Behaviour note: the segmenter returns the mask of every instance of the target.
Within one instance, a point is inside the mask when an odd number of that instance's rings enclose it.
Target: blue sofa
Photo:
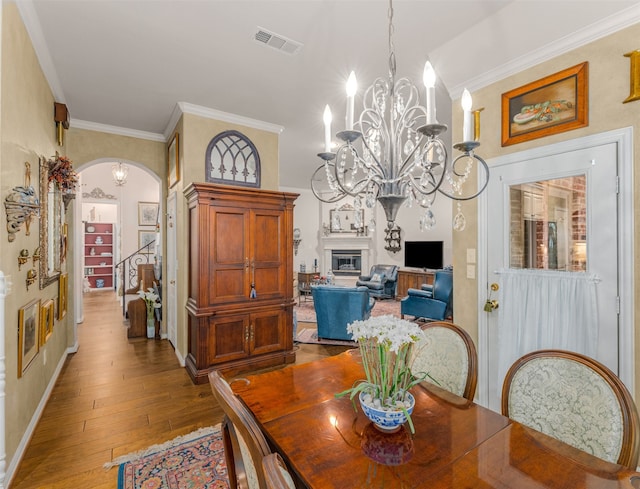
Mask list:
[[[408,296],[401,300],[401,316],[403,319],[405,314],[420,318],[435,320],[443,320],[452,317],[453,291],[453,274],[452,270],[439,270],[435,271],[434,285],[422,285],[421,289],[408,289]]]
[[[367,287],[345,287],[325,285],[311,286],[316,316],[318,337],[328,339],[351,340],[351,336],[346,329],[347,325],[357,320],[363,320],[369,317],[375,301],[370,295]]]

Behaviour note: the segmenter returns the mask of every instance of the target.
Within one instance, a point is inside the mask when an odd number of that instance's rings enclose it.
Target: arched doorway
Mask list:
[[[109,273],[109,265],[116,266],[118,262],[139,248],[140,240],[145,240],[151,235],[161,236],[162,222],[162,180],[144,165],[134,161],[105,157],[79,165],[77,169],[80,179],[80,188],[77,193],[74,215],[74,247],[76,251],[74,259],[75,279],[76,315],[78,324],[83,321],[83,300],[78,300],[95,289],[95,277],[91,282],[91,287],[85,292],[85,277],[89,271]],[[86,222],[110,223],[113,234],[113,256],[104,259],[105,267],[92,269],[91,264],[85,263],[85,248],[84,243]],[[112,167],[119,161],[128,167],[127,179],[123,185],[117,185],[112,174]],[[123,288],[115,277],[111,282],[103,281],[102,286],[108,285],[117,291]],[[147,213],[149,209],[157,209],[155,219]],[[162,252],[161,245],[156,248],[159,256]],[[141,220],[140,211],[146,211]],[[162,241],[156,238],[157,244]],[[154,257],[149,257],[152,263]],[[74,327],[74,335],[77,341]]]

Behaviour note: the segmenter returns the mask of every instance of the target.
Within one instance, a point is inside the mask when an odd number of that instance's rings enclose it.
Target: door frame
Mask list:
[[[166,288],[165,292],[166,298],[166,317],[167,337],[177,353],[177,339],[178,317],[177,306],[178,302],[177,297],[177,284],[170,284],[172,277],[169,269],[172,268],[173,278],[176,282],[179,267],[177,257],[177,192],[170,192],[166,200],[167,223],[166,232],[167,256],[165,261],[166,265]],[[177,354],[179,360],[181,366],[185,366],[184,358]],[[173,294],[169,293],[169,287],[173,287]],[[170,326],[173,322],[173,327]]]
[[[487,161],[490,169],[536,158],[545,157],[611,143],[616,143],[618,158],[618,285],[620,302],[619,307],[619,377],[635,398],[634,352],[634,272],[633,179],[633,129],[629,127],[583,137],[494,158]],[[489,217],[487,192],[478,197],[478,279],[477,284],[478,316],[478,343],[479,365],[478,402],[484,406],[488,406],[488,318],[482,307],[487,299],[489,276],[487,268],[488,252],[487,224]]]

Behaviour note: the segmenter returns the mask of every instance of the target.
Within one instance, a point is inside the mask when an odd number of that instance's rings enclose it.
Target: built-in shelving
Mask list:
[[[89,280],[89,286],[93,289],[113,289],[114,285],[114,224],[101,222],[84,222],[84,276]]]

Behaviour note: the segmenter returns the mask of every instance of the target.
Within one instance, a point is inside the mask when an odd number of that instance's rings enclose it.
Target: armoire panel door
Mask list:
[[[252,211],[251,260],[251,280],[255,285],[258,298],[283,298],[285,294],[284,274],[286,255],[284,232],[284,212],[279,210],[268,210],[260,209]]]
[[[218,208],[210,207],[211,234],[209,242],[212,246],[209,262],[209,305],[242,301],[248,298],[250,289],[249,280],[249,212],[243,208],[224,207]]]
[[[255,355],[262,354],[284,349],[284,334],[286,322],[286,315],[284,311],[280,309],[251,314],[250,345],[251,354]]]
[[[250,355],[249,346],[249,320],[250,316],[246,314],[235,315],[222,317],[212,317],[209,322],[208,343],[209,360],[208,364],[212,365],[223,362],[245,358]]]

